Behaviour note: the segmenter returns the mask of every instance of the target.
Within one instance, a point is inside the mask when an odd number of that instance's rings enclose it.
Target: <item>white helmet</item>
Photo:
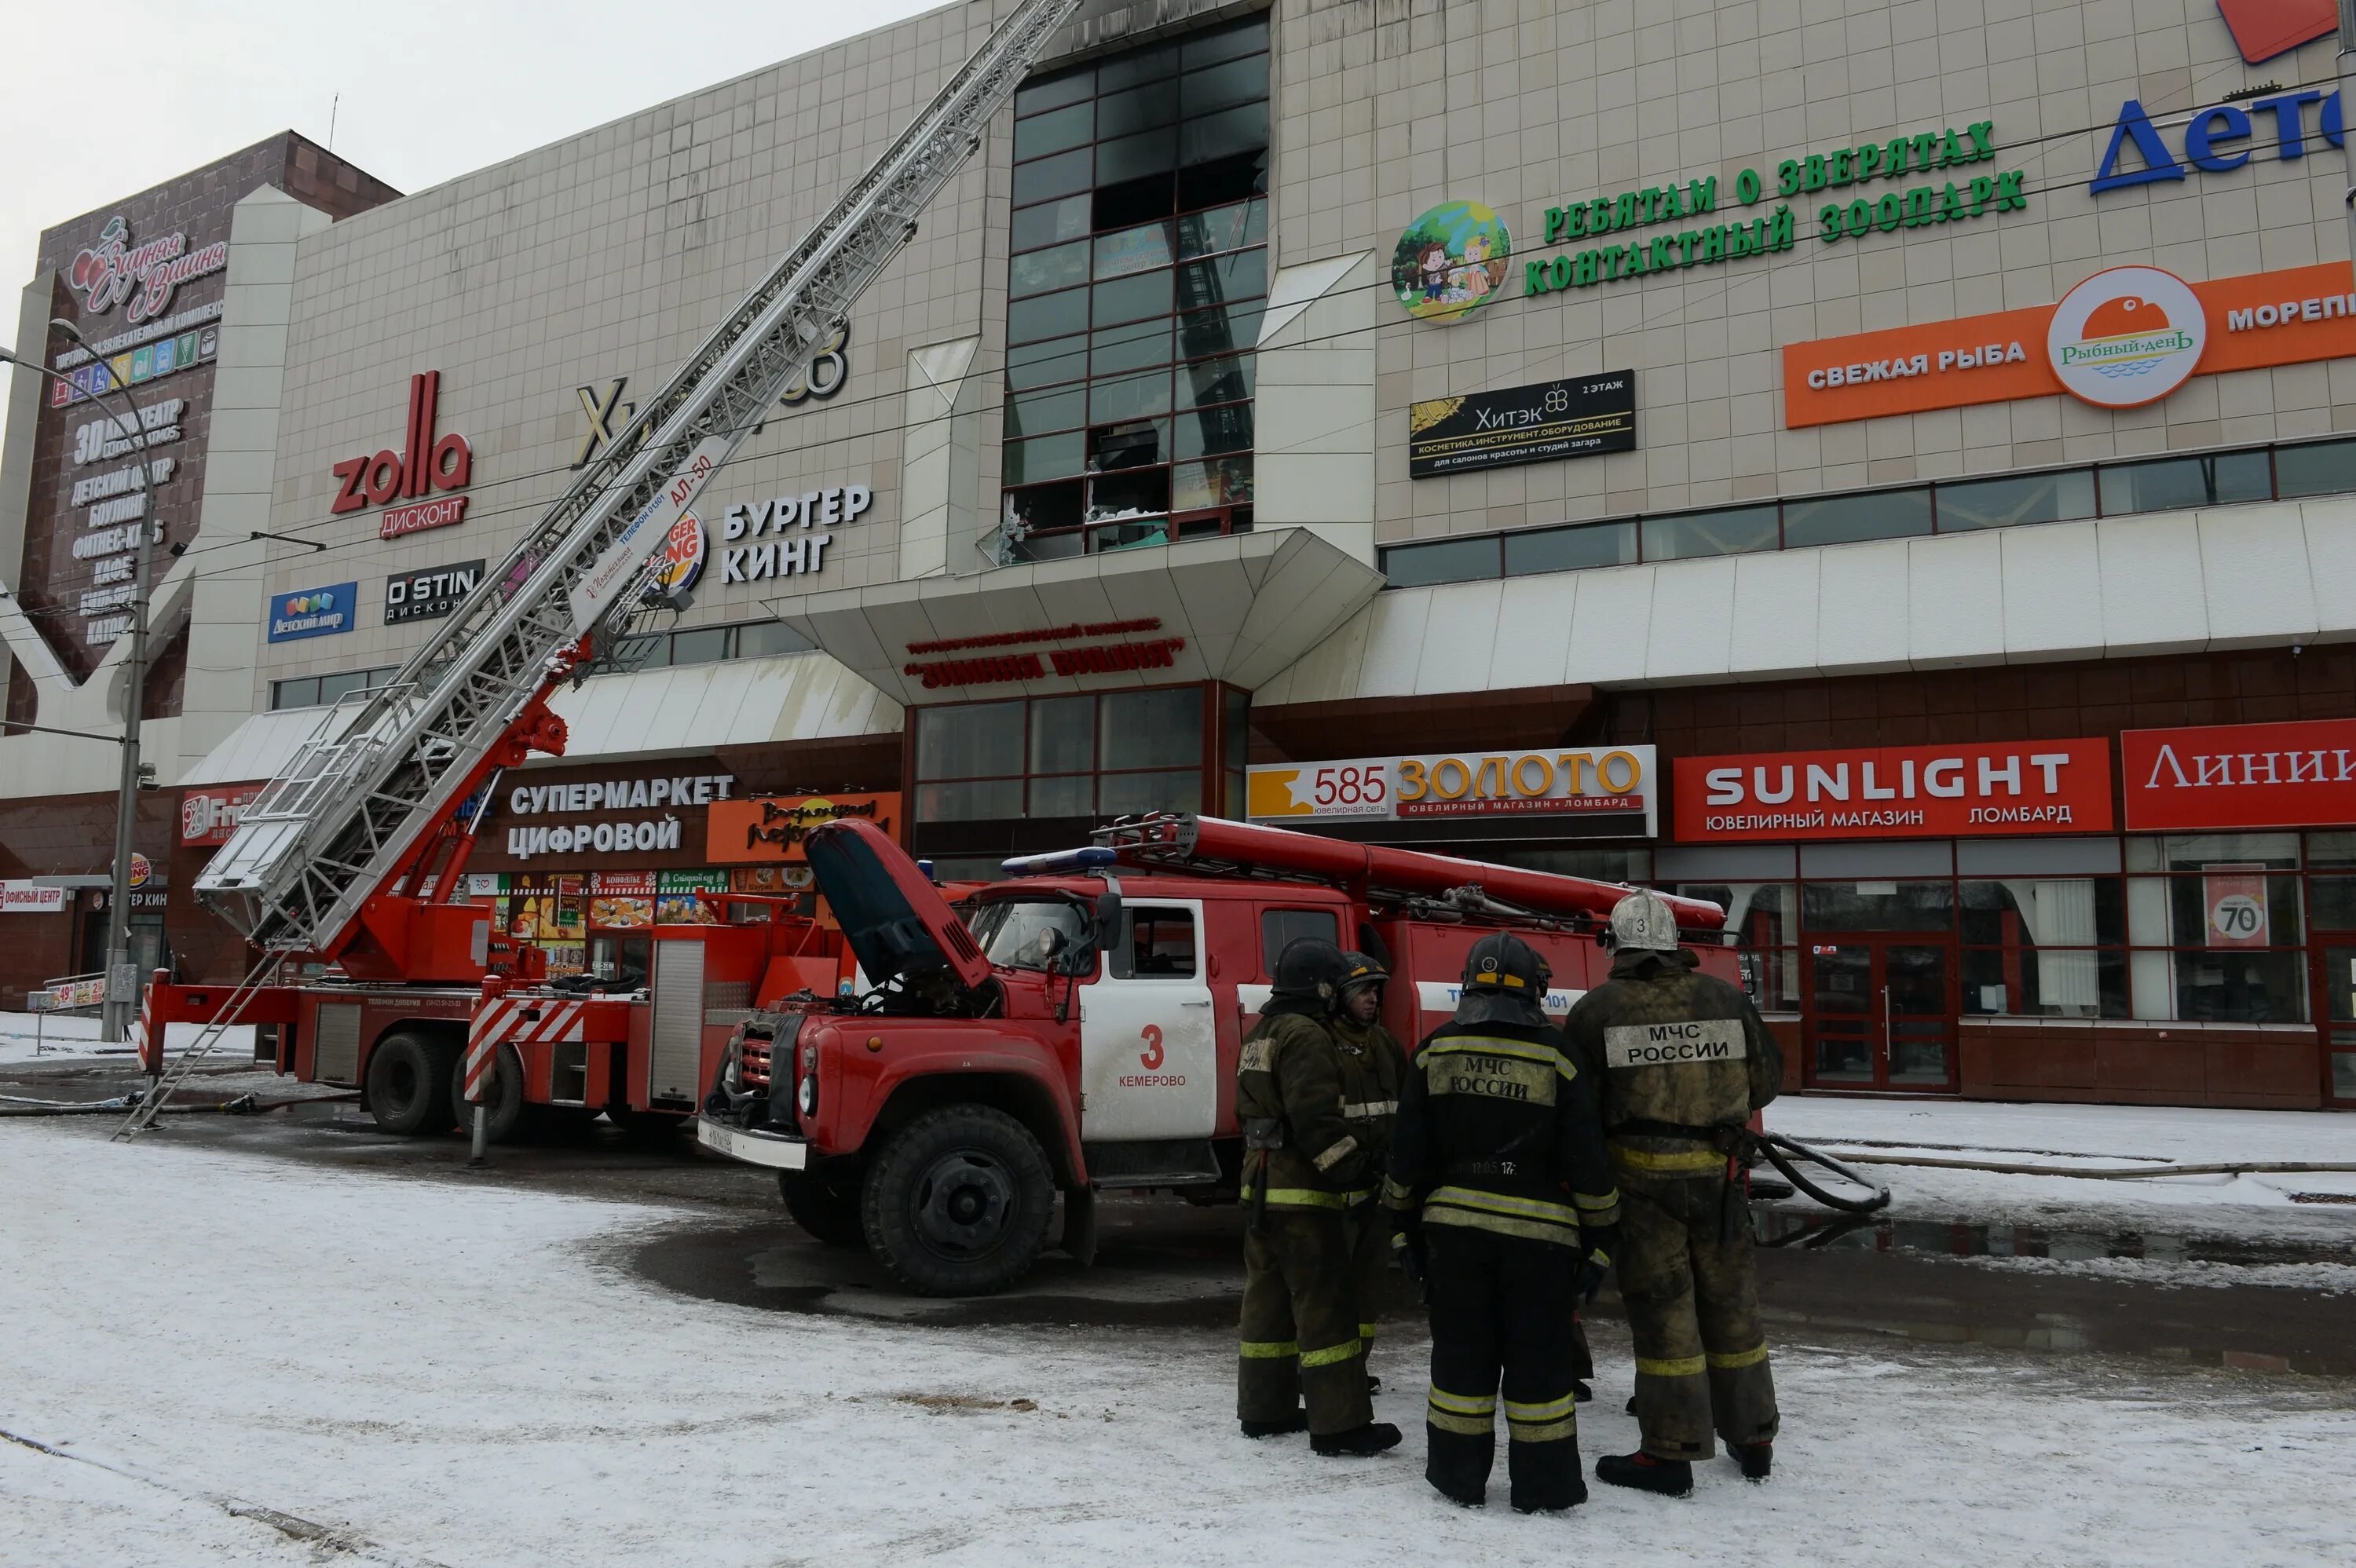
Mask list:
[[[1611,916],[1611,931],[1614,950],[1676,952],[1680,947],[1676,922],[1669,905],[1655,892],[1640,889],[1628,894],[1615,905]]]

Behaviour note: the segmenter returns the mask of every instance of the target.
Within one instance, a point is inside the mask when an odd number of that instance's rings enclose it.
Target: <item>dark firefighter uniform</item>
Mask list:
[[[1370,1184],[1385,1168],[1408,1052],[1377,1019],[1361,1025],[1350,1010],[1355,995],[1371,989],[1377,1010],[1388,975],[1381,964],[1366,954],[1349,952],[1344,955],[1347,971],[1330,1027],[1339,1050],[1342,1082],[1342,1114],[1363,1155]],[[1378,1203],[1364,1202],[1344,1211],[1360,1338],[1365,1352],[1370,1357],[1377,1331],[1376,1311],[1391,1259],[1389,1216]]]
[[[1569,1013],[1564,1029],[1573,1058],[1602,1064],[1602,1128],[1625,1205],[1617,1267],[1636,1359],[1634,1404],[1644,1436],[1640,1454],[1601,1460],[1600,1478],[1671,1494],[1690,1488],[1690,1462],[1714,1455],[1713,1429],[1755,1479],[1767,1475],[1779,1419],[1757,1301],[1751,1228],[1737,1162],[1750,1116],[1774,1097],[1782,1074],[1781,1051],[1741,989],[1696,971],[1697,956],[1678,947],[1674,916],[1657,896],[1640,892],[1622,901],[1612,918],[1616,951],[1610,979],[1583,997]]]
[[[1384,1197],[1400,1224],[1403,1262],[1426,1280],[1432,1339],[1426,1478],[1441,1493],[1466,1505],[1483,1502],[1494,1456],[1494,1413],[1503,1392],[1512,1505],[1525,1511],[1569,1508],[1587,1497],[1577,1454],[1571,1315],[1584,1279],[1608,1257],[1619,1204],[1596,1123],[1595,1083],[1573,1066],[1541,1009],[1547,970],[1526,943],[1505,933],[1484,936],[1472,947],[1456,1018],[1427,1039],[1405,1074]]]
[[[1376,1204],[1376,1175],[1344,1108],[1349,1072],[1330,1025],[1347,971],[1342,954],[1333,944],[1305,940],[1290,943],[1278,961],[1272,995],[1242,1047],[1237,1106],[1246,1140],[1243,1199],[1254,1212],[1246,1241],[1247,1276],[1241,1310],[1237,1413],[1245,1435],[1255,1437],[1307,1428],[1319,1453],[1372,1453],[1397,1445],[1397,1427],[1373,1423],[1352,1243]]]

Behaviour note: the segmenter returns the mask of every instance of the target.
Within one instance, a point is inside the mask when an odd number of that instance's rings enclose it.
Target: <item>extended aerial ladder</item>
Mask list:
[[[565,735],[546,699],[638,613],[669,528],[847,322],[852,304],[916,231],[918,216],[981,141],[987,124],[1081,0],[1023,0],[883,155],[751,293],[386,685],[328,710],[318,730],[249,807],[237,831],[195,881],[195,893],[263,952],[256,972],[151,1088],[118,1136],[139,1132],[230,1024],[261,973],[293,955],[339,962],[352,975],[391,980],[411,976],[420,959],[447,965],[466,836],[453,827],[466,798],[531,750],[561,754]],[[477,976],[487,955],[459,941]]]
[[[1092,847],[1008,859],[1003,868],[1012,876],[1082,872],[1119,865],[1259,880],[1316,882],[1336,888],[1372,904],[1445,910],[1455,914],[1587,929],[1607,919],[1618,901],[1635,890],[1629,885],[1558,873],[1526,869],[1184,813],[1151,813],[1094,830]],[[1724,924],[1724,910],[1710,901],[1661,894],[1685,932],[1718,933]]]

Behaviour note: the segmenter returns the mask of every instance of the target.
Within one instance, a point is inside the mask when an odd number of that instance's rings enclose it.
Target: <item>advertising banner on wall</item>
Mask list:
[[[236,204],[265,187],[336,218],[364,210],[399,193],[298,135],[284,133],[43,232],[34,268],[45,315],[72,322],[87,347],[59,331],[17,343],[27,362],[48,369],[30,433],[21,554],[0,561],[0,573],[73,680],[85,679],[130,625],[134,580],[143,535],[160,551],[188,543],[198,529],[216,377],[229,304],[230,232]],[[167,679],[150,688],[150,701],[176,712],[177,683]]]
[[[723,870],[675,870],[658,873],[655,919],[661,924],[713,924],[721,923],[721,907],[697,897],[700,892],[729,891],[730,874]]]
[[[1629,369],[1513,389],[1415,402],[1409,410],[1409,475],[1416,478],[1634,450],[1636,444],[1635,372]]]
[[[1685,843],[1765,842],[1852,838],[1897,838],[2104,832],[2113,829],[2109,751],[2106,740],[2088,739],[1677,758],[1674,763],[1675,838]]]
[[[2265,947],[2268,943],[2269,913],[2267,880],[2264,866],[2254,863],[2211,865],[2202,879],[2207,946],[2213,947]]]
[[[179,840],[184,845],[220,845],[227,843],[241,822],[246,806],[260,795],[263,785],[256,784],[235,786],[188,789],[182,798]]]
[[[41,885],[24,880],[0,880],[0,913],[35,913],[61,912],[66,908],[67,891],[64,888]]]
[[[1658,790],[1655,748],[1641,746],[1354,759],[1333,762],[1255,766],[1248,771],[1247,814],[1250,820],[1301,827],[1323,822],[1389,822],[1439,818],[1550,818],[1590,825],[1581,836],[1652,837],[1657,833]]]
[[[2096,407],[2124,410],[2166,398],[2191,377],[2356,356],[2356,299],[2345,261],[2202,282],[2188,282],[2162,270],[2140,265],[2106,268],[2082,281],[2057,304],[1784,346],[1783,353],[1786,426],[1795,428],[2066,393]]]
[[[2126,826],[2129,832],[2356,825],[2356,719],[2124,731],[2120,737]]]
[[[274,643],[349,632],[354,628],[357,581],[273,595],[268,603],[267,641]]]
[[[810,831],[826,823],[847,818],[865,819],[888,834],[897,836],[901,797],[895,793],[854,795],[762,796],[713,804],[708,817],[707,856],[718,865],[798,862],[807,859],[806,840]]]
[[[588,923],[594,928],[615,930],[642,929],[655,923],[656,877],[652,871],[592,873]]]

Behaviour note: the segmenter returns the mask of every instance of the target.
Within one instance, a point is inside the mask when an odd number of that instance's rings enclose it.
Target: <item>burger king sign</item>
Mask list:
[[[648,600],[676,600],[692,588],[704,569],[708,552],[707,532],[699,517],[691,511],[683,514],[671,527],[653,568],[648,589]]]

